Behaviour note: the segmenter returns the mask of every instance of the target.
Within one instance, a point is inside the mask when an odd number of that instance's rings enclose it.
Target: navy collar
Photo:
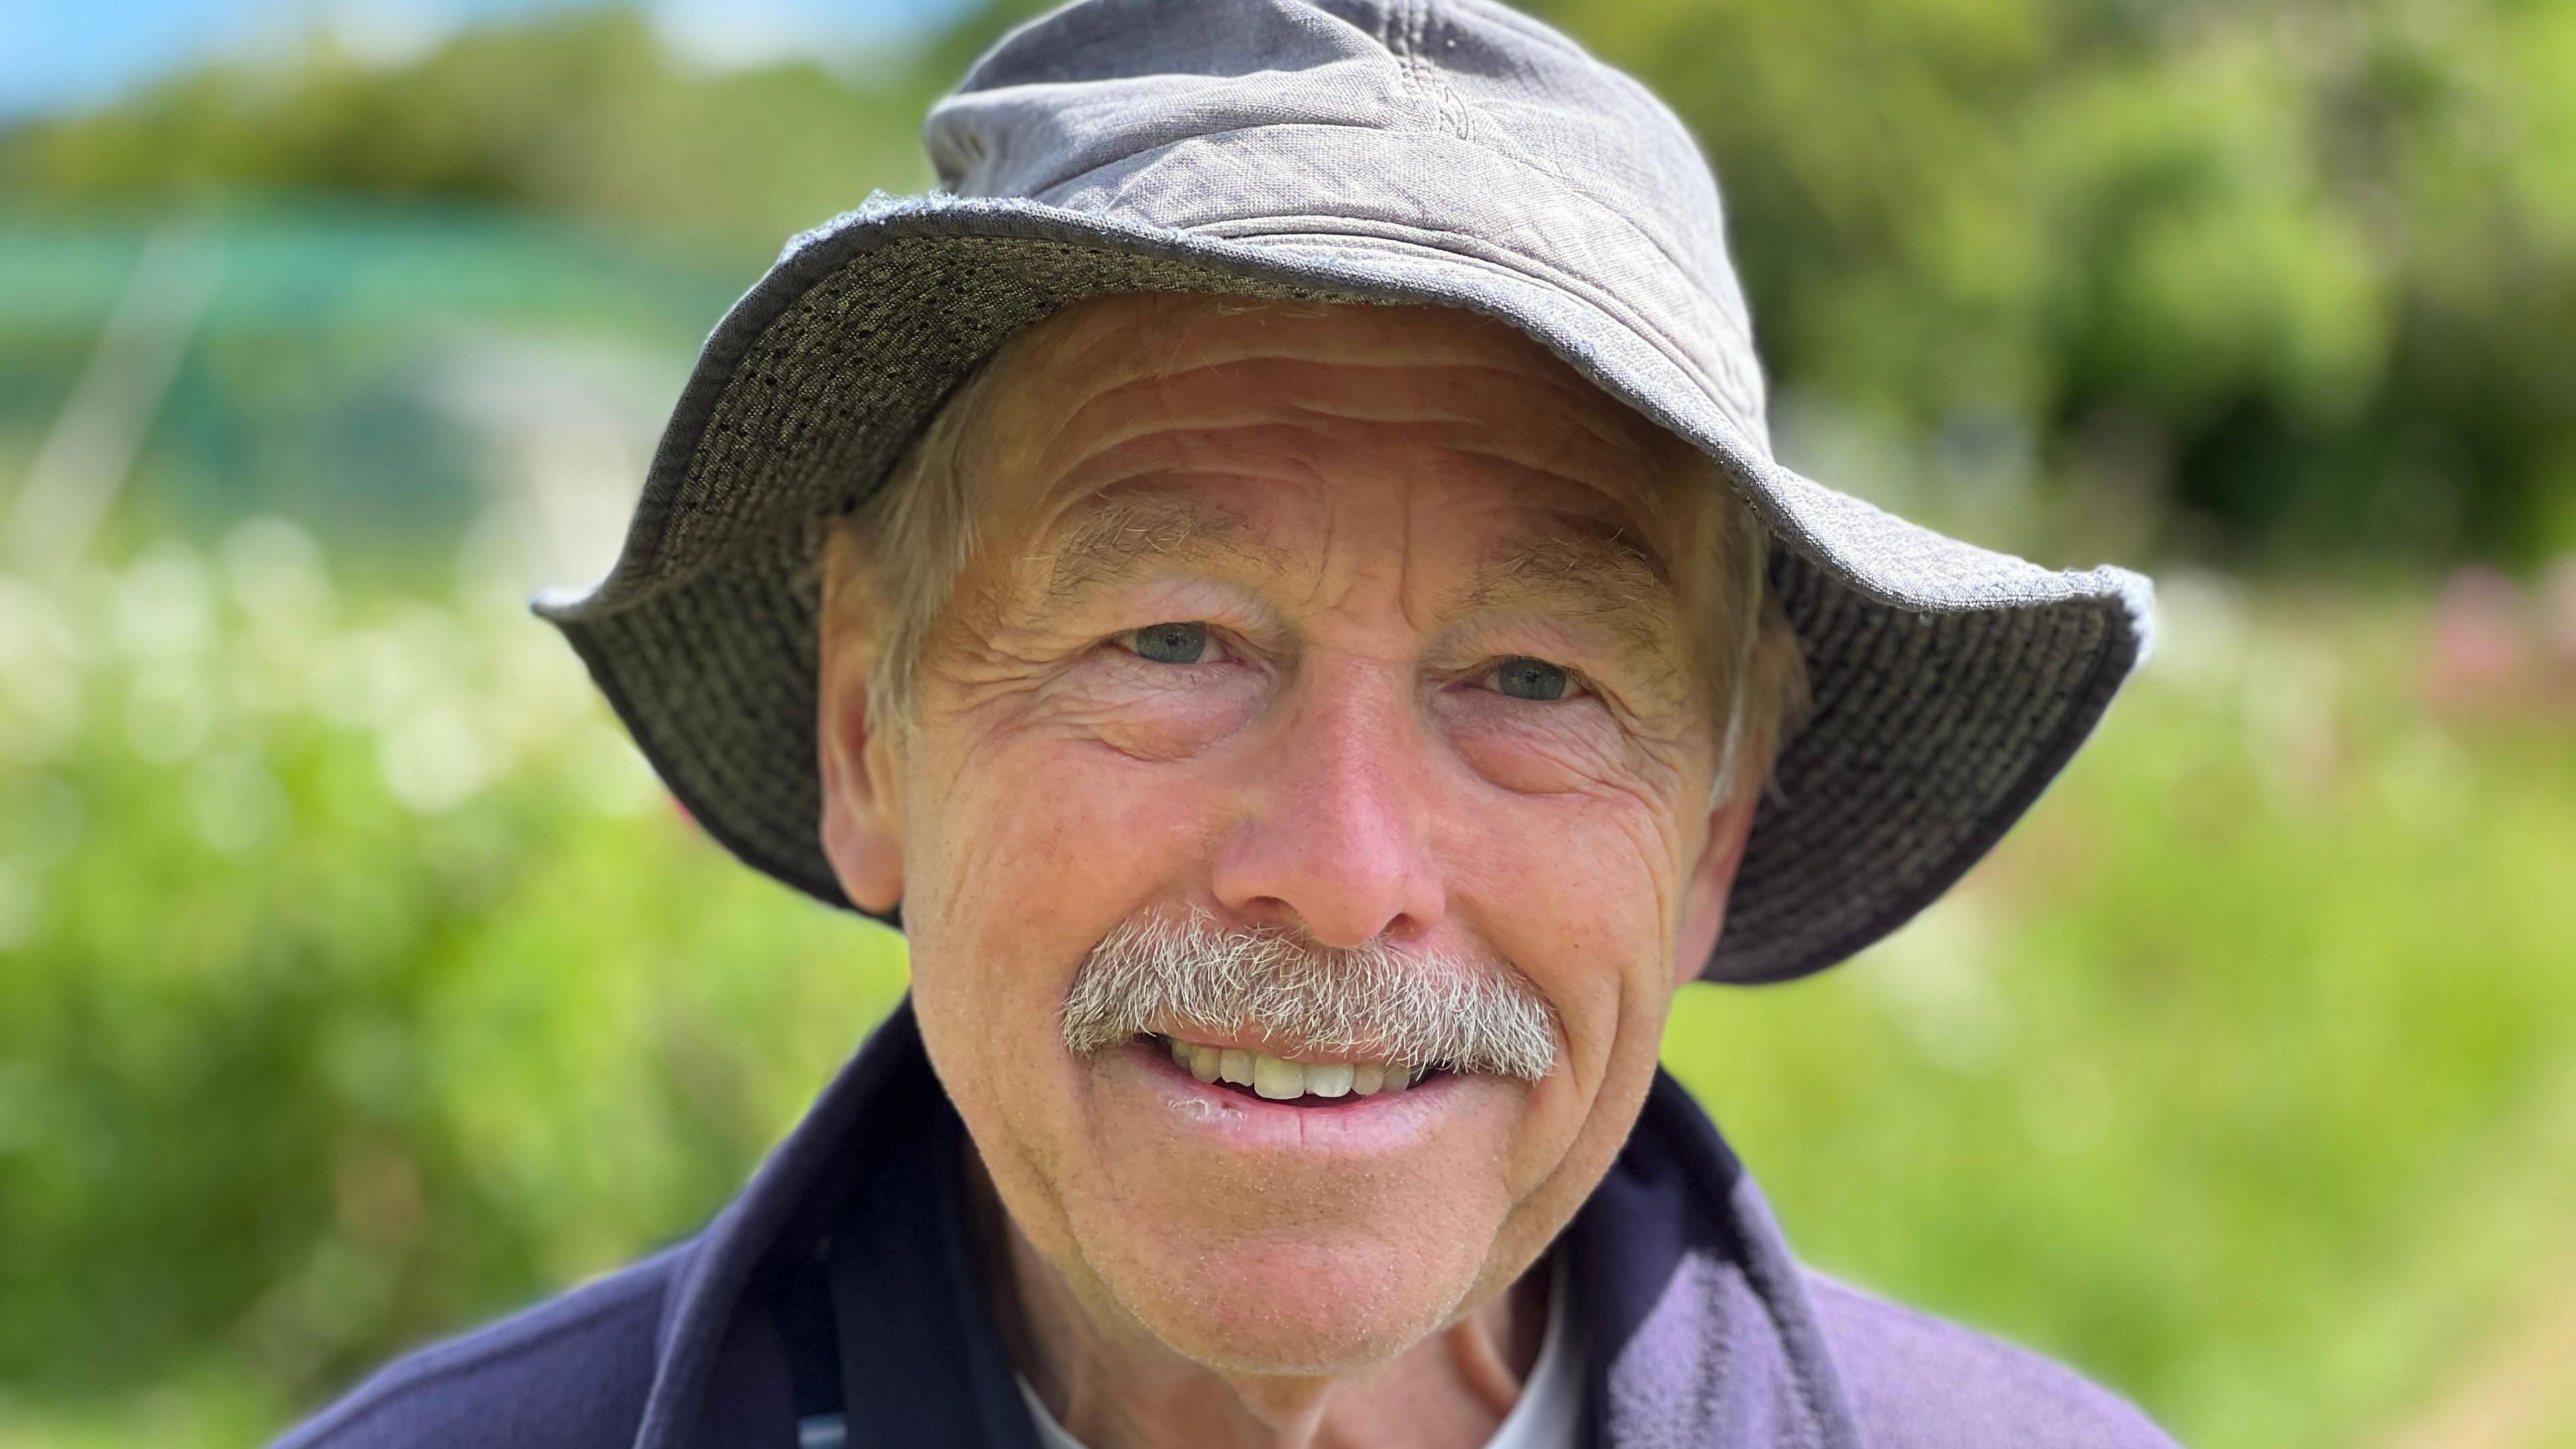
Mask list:
[[[692,1248],[666,1299],[656,1370],[636,1442],[640,1449],[681,1449],[701,1442],[718,1360],[740,1317],[752,1309],[761,1266],[806,1257],[828,1244],[844,1386],[856,1443],[969,1444],[1036,1449],[1035,1435],[970,1259],[961,1162],[964,1129],[933,1073],[907,1001],[878,1028],[800,1124]],[[1750,1178],[1694,1100],[1660,1071],[1627,1146],[1564,1235],[1590,1353],[1586,1402],[1589,1442],[1604,1449],[1711,1444],[1859,1449],[1859,1431],[1798,1269]]]

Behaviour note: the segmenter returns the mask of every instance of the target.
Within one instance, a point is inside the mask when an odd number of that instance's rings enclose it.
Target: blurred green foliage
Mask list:
[[[897,70],[860,85],[809,64],[726,74],[694,72],[669,55],[641,16],[609,9],[466,33],[413,64],[369,67],[318,40],[291,69],[214,67],[190,73],[98,115],[26,124],[8,141],[0,188],[28,203],[215,204],[240,195],[309,193],[475,202],[633,224],[649,234],[733,248],[736,260],[764,260],[786,236],[852,205],[871,185],[919,187],[930,179],[914,135],[935,79]]]
[[[123,1403],[142,1386],[211,1375],[271,1419],[400,1345],[622,1261],[710,1213],[902,987],[899,939],[803,908],[697,841],[551,636],[523,615],[515,581],[490,584],[458,605],[392,598],[343,604],[308,534],[272,518],[236,528],[211,555],[173,541],[51,589],[0,574],[0,581],[0,1141],[0,1385],[57,1399]]]
[[[1919,438],[1923,472],[2029,469],[2076,532],[2225,559],[2317,562],[2348,553],[2533,559],[2576,544],[2576,9],[2518,0],[2431,5],[2404,0],[1844,0],[1819,6],[1756,0],[1565,0],[1540,7],[1647,80],[1700,131],[1725,183],[1769,363],[1782,382]]]

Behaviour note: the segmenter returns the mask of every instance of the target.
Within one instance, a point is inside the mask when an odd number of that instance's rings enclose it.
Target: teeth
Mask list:
[[[1404,1091],[1417,1079],[1417,1073],[1402,1065],[1371,1062],[1343,1063],[1302,1063],[1251,1051],[1185,1043],[1175,1038],[1164,1038],[1172,1060],[1200,1082],[1222,1082],[1248,1087],[1264,1099],[1285,1101],[1307,1096],[1328,1100]]]
[[[1253,1088],[1257,1095],[1272,1100],[1288,1100],[1303,1095],[1306,1087],[1306,1070],[1303,1065],[1262,1054],[1255,1054],[1252,1062]]]

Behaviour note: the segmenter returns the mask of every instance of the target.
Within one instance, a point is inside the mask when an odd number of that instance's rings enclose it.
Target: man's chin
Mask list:
[[[1171,1352],[1208,1368],[1231,1375],[1274,1377],[1336,1376],[1357,1372],[1391,1361],[1445,1324],[1473,1283],[1474,1271],[1440,1270],[1382,1244],[1333,1246],[1240,1244],[1173,1255],[1158,1264],[1136,1263],[1136,1274],[1102,1275],[1121,1305]]]
[[[1273,1375],[1341,1374],[1390,1360],[1444,1325],[1481,1282],[1513,1201],[1497,1170],[1529,1091],[1518,1082],[1441,1075],[1396,1095],[1308,1107],[1273,1103],[1194,1080],[1158,1051],[1126,1050],[1106,1053],[1083,1069],[1089,1173],[1058,1188],[1075,1244],[1091,1277],[1158,1341],[1184,1358],[1227,1373]]]

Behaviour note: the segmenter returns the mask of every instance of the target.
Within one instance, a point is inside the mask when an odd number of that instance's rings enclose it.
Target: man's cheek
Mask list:
[[[1453,895],[1475,915],[1479,935],[1535,983],[1557,1009],[1566,1036],[1564,1065],[1577,1092],[1589,1096],[1606,1073],[1640,991],[1667,974],[1671,935],[1659,902],[1669,893],[1657,886],[1671,868],[1642,861],[1640,828],[1558,810],[1554,819],[1526,822],[1484,836],[1449,856],[1457,865]]]
[[[907,919],[916,918],[915,950],[931,949],[984,978],[997,999],[1027,999],[1052,1016],[1084,955],[1120,922],[1167,891],[1187,888],[1194,854],[1208,835],[1204,792],[1171,789],[1155,770],[1078,741],[1024,737],[1009,747],[985,751],[947,777],[954,783],[924,825],[935,860],[921,862],[919,895],[906,904]]]
[[[1188,679],[1151,677],[1145,671],[1167,668],[1113,657],[1076,669],[1050,684],[1033,706],[1026,728],[1072,742],[1090,741],[1140,764],[1177,763],[1196,757],[1237,735],[1256,715],[1265,681],[1254,671],[1239,667],[1197,668]]]

